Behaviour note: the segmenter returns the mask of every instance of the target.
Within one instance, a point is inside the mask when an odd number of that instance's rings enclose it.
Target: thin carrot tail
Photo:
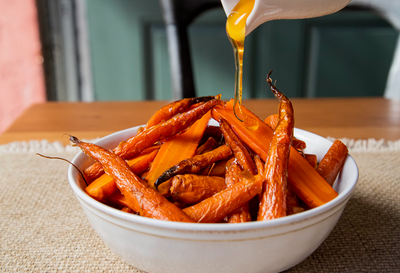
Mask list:
[[[273,71],[272,70],[268,73],[267,78],[267,82],[270,86],[271,90],[274,94],[276,98],[280,101],[289,101],[289,100],[283,93],[278,90],[274,84],[272,84],[272,79],[270,77]]]

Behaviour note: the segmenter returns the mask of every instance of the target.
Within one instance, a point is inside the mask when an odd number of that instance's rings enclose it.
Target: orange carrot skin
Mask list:
[[[288,172],[289,173],[288,182],[293,185],[293,188],[297,196],[305,202],[309,208],[317,207],[326,203],[337,197],[338,194],[332,188],[302,156],[292,147],[290,152]],[[212,117],[217,120],[219,120],[220,116],[227,120],[231,127],[241,140],[255,153],[263,160],[266,161],[269,145],[272,138],[273,132],[271,128],[250,111],[243,106],[241,108],[244,114],[256,119],[258,119],[259,127],[252,131],[248,130],[243,124],[242,122],[238,121],[233,112],[233,99],[224,106],[217,106],[212,109]]]
[[[268,153],[268,157],[265,164],[265,185],[263,188],[263,193],[260,201],[260,205],[257,220],[259,221],[275,219],[286,216],[286,200],[287,186],[288,168],[290,149],[293,137],[294,121],[293,108],[289,99],[280,92],[270,83],[271,79],[269,77],[266,81],[271,84],[271,89],[280,101],[278,113],[279,113],[278,123],[274,131],[270,146]]]
[[[188,130],[181,134],[165,141],[155,159],[146,177],[146,179],[150,186],[154,186],[155,182],[161,174],[176,164],[185,159],[193,157],[195,153],[199,143],[203,136],[204,132],[211,117],[211,113],[209,111],[193,124]]]
[[[164,106],[153,115],[149,120],[146,125],[144,129],[147,129],[151,127],[169,119],[173,117],[179,113],[182,113],[186,111],[193,105],[200,102],[204,102],[217,98],[213,96],[207,96],[207,97],[185,98],[181,100],[172,102]]]
[[[339,140],[335,140],[331,146],[318,165],[317,172],[332,186],[340,170],[341,170],[348,155],[348,150],[346,145]]]
[[[221,100],[213,99],[189,111],[182,113],[177,116],[170,119],[164,122],[152,127],[144,131],[140,134],[133,137],[124,142],[122,142],[114,149],[114,153],[118,155],[124,159],[130,158],[144,149],[152,145],[159,140],[163,140],[175,135],[190,126],[194,123],[209,111],[213,107],[222,103]]]
[[[316,168],[317,166],[318,161],[317,160],[317,156],[314,154],[304,154],[305,159],[309,162],[312,167]]]
[[[297,150],[301,150],[301,151],[305,149],[306,149],[306,144],[305,142],[294,137],[293,138],[292,143],[292,147]]]
[[[240,174],[242,173],[242,169],[239,164],[235,158],[229,160],[226,169],[225,183],[229,187],[233,185],[237,182],[238,182],[240,178]],[[237,209],[231,213],[227,216],[227,222],[230,223],[240,223],[247,222],[251,221],[251,216],[248,202],[241,207]]]
[[[205,143],[204,143],[196,149],[195,155],[203,154],[204,153],[212,150],[216,148],[218,145],[217,141],[212,137],[209,137],[206,141]]]
[[[107,174],[103,174],[103,175],[94,181],[87,187],[85,189],[86,193],[96,200],[100,201],[114,193],[117,189],[116,184],[112,177]],[[152,152],[148,154],[134,159],[127,162],[131,169],[135,174],[140,174],[148,168],[150,163],[154,158],[158,152],[158,148]]]
[[[129,205],[126,198],[123,196],[119,190],[118,190],[112,194],[105,199],[105,203],[109,203],[125,207],[128,207]]]
[[[197,204],[184,209],[183,210],[189,217],[200,223],[213,223],[220,222],[225,217],[234,211],[247,203],[256,195],[261,191],[262,185],[262,177],[260,176],[242,175],[239,182],[224,190],[208,198]]]
[[[209,152],[186,159],[180,162],[169,169],[162,174],[160,176],[154,184],[156,188],[162,183],[170,179],[174,176],[180,174],[194,174],[198,172],[202,169],[218,161],[226,158],[232,155],[232,151],[227,145],[222,145],[217,148]]]
[[[278,123],[278,114],[274,114],[269,116],[263,121],[268,125],[269,125],[272,130],[274,130],[276,127]]]
[[[274,114],[269,116],[263,121],[268,125],[274,130],[276,127],[278,123],[278,114]],[[297,139],[294,137],[293,136],[292,145],[296,150],[303,150],[306,148],[306,144],[304,141]]]
[[[221,129],[223,133],[226,142],[233,152],[236,159],[237,159],[243,170],[247,171],[254,176],[255,172],[255,165],[247,149],[233,131],[230,127],[228,123],[225,119],[221,118],[219,121]]]
[[[225,159],[217,162],[213,165],[211,171],[208,172],[209,177],[210,176],[214,176],[225,177],[225,171],[226,165],[228,160]]]
[[[81,148],[82,151],[90,157],[99,162],[107,173],[111,175],[115,181],[118,188],[125,197],[130,209],[138,213],[142,216],[162,220],[184,222],[193,222],[193,220],[184,213],[177,207],[156,191],[138,178],[130,169],[129,165],[121,158],[113,153],[94,144],[82,142],[76,138],[71,136],[71,141]]]
[[[170,193],[172,197],[175,201],[181,202],[190,205],[195,204],[225,189],[226,188],[225,179],[220,177],[202,176],[190,174],[184,175],[178,175],[171,179],[171,184]]]
[[[152,127],[147,130],[143,130],[142,132],[127,140],[122,142],[114,149],[114,153],[124,159],[129,159],[140,153],[144,149],[148,148],[158,141],[166,139],[175,135],[185,129],[189,127],[216,105],[222,104],[223,102],[217,99],[213,99],[191,110],[178,115],[166,121]],[[96,163],[84,170],[85,178],[90,181],[95,179],[103,173],[100,165]]]

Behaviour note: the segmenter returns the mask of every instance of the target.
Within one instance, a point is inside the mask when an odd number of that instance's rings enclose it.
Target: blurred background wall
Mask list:
[[[33,103],[41,102],[45,101],[45,89],[42,68],[43,59],[41,55],[41,46],[39,36],[36,5],[34,0],[0,0],[0,133],[6,129],[16,117],[22,113],[24,109],[28,107]]]
[[[49,100],[105,100],[142,100],[146,99],[165,100],[171,99],[172,95],[166,34],[161,8],[158,0],[38,0],[45,59],[47,95]],[[345,10],[332,15],[304,20],[280,20],[269,22],[260,26],[246,38],[243,83],[243,98],[260,98],[271,97],[265,78],[270,69],[274,71],[273,78],[277,80],[278,88],[290,97],[334,97],[383,96],[387,78],[398,36],[398,32],[386,21],[372,11],[364,10]],[[213,95],[221,93],[224,100],[233,97],[234,81],[234,60],[232,48],[226,36],[225,29],[226,16],[222,8],[211,9],[198,17],[189,27],[188,33],[197,95]]]

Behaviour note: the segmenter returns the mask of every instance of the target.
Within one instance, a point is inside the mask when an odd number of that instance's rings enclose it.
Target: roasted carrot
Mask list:
[[[203,139],[200,144],[202,145],[206,140],[210,137],[214,138],[217,142],[218,143],[222,143],[223,137],[222,131],[221,130],[219,126],[217,126],[209,125],[206,129],[204,134]]]
[[[95,199],[100,201],[114,193],[117,188],[116,184],[111,176],[105,173],[90,184],[85,190],[89,195]],[[158,152],[158,149],[150,153],[136,158],[128,161],[127,162],[131,169],[133,173],[138,175],[145,171],[149,166],[150,162],[154,160],[155,157]]]
[[[311,208],[319,206],[324,204],[335,198],[338,195],[332,188],[300,154],[293,148],[291,148],[289,163],[289,177],[288,182],[293,185],[295,193]],[[233,99],[224,106],[217,106],[213,108],[212,113],[213,118],[218,120],[222,117],[227,120],[233,130],[236,134],[243,142],[245,144],[264,161],[266,160],[269,147],[273,133],[272,129],[266,124],[260,120],[258,128],[254,130],[250,130],[245,127],[245,125],[236,118],[233,111]],[[255,119],[259,118],[242,105],[241,109],[246,116],[250,116]]]
[[[156,181],[154,185],[156,188],[162,183],[170,179],[174,176],[180,174],[194,174],[198,172],[202,169],[218,161],[229,157],[232,153],[231,149],[227,145],[222,145],[217,148],[209,152],[186,159],[180,162],[164,172]]]
[[[163,196],[154,189],[139,179],[131,170],[129,166],[122,158],[107,150],[94,144],[83,142],[71,135],[70,140],[82,150],[87,155],[100,163],[106,172],[113,178],[116,183],[118,188],[125,197],[130,209],[138,213],[142,216],[161,220],[185,222],[193,222],[193,220],[184,213],[177,207],[171,203]]]
[[[346,145],[339,140],[335,140],[329,149],[320,162],[317,167],[317,172],[332,186],[339,172],[342,168],[345,161],[348,155],[348,150]]]
[[[228,123],[225,119],[221,118],[219,121],[221,129],[223,133],[226,143],[231,149],[236,159],[237,159],[243,170],[247,171],[254,176],[255,172],[255,168],[256,169],[253,161],[247,149],[233,131]]]
[[[204,143],[196,149],[195,155],[198,155],[203,153],[206,152],[210,151],[216,148],[218,145],[217,141],[212,137],[209,137],[206,141],[205,143]]]
[[[271,89],[275,96],[280,102],[278,112],[278,122],[275,128],[268,152],[268,156],[265,163],[265,179],[257,219],[259,221],[275,219],[286,216],[286,205],[287,183],[289,158],[291,143],[293,138],[294,120],[293,108],[289,99],[284,95],[273,85],[270,76],[271,71],[267,77],[267,81],[270,85]]]
[[[129,159],[140,153],[142,150],[151,146],[159,140],[164,140],[175,135],[180,132],[189,127],[216,105],[222,104],[223,102],[217,99],[213,99],[193,109],[178,115],[166,121],[151,127],[134,136],[126,141],[121,142],[113,151],[117,155],[124,159]],[[96,163],[84,170],[85,177],[88,181],[92,181],[98,177],[103,173],[100,165]]]
[[[229,187],[235,184],[240,178],[240,174],[242,173],[242,169],[236,158],[232,158],[234,159],[228,161],[226,169],[225,184]],[[227,218],[227,222],[230,223],[238,223],[247,222],[251,221],[251,216],[249,210],[249,204],[247,203],[241,207],[232,212],[233,213],[228,214]]]
[[[108,204],[112,204],[124,207],[128,207],[129,205],[128,201],[127,203],[127,198],[124,197],[119,190],[118,190],[106,198],[104,202]]]
[[[306,144],[305,142],[294,137],[293,138],[292,143],[292,147],[297,150],[300,151],[304,150],[306,148]]]
[[[256,166],[257,172],[258,174],[263,175],[264,173],[264,164],[258,155],[254,155],[254,161]]]
[[[204,223],[213,223],[221,221],[225,217],[248,202],[261,191],[262,185],[262,180],[261,176],[253,176],[247,173],[247,175],[242,174],[240,177],[240,181],[222,191],[219,192],[197,204],[183,209],[186,214],[197,222]]]
[[[304,158],[310,163],[311,167],[312,165],[315,169],[317,166],[317,162],[318,164],[317,157],[315,154],[304,154]]]
[[[195,204],[205,199],[226,188],[225,179],[220,177],[205,176],[201,176],[192,174],[187,174],[185,175],[178,175],[174,176],[171,180],[171,184],[170,193],[173,199],[182,203],[190,205]]]
[[[225,175],[225,169],[227,162],[227,160],[221,160],[213,164],[211,169],[210,171],[209,169],[207,174],[210,176],[217,176],[224,177]]]
[[[265,123],[269,126],[270,126],[271,129],[274,130],[278,123],[278,114],[274,114],[269,116],[264,120],[264,124]]]
[[[204,97],[186,98],[185,98],[181,100],[172,102],[164,106],[153,115],[149,120],[146,125],[144,129],[147,129],[151,127],[169,119],[180,113],[182,113],[188,110],[193,105],[201,102],[205,102],[210,100],[213,99],[217,99],[217,96],[208,96]]]
[[[228,161],[226,165],[225,179],[225,183],[228,187],[233,185],[237,182],[239,178],[239,174],[242,173],[242,169],[240,165],[237,161],[237,159],[233,157],[229,160]]]
[[[208,123],[211,117],[210,111],[198,120],[184,133],[180,135],[165,141],[155,159],[146,178],[149,185],[153,186],[158,177],[164,172],[176,164],[185,159],[193,157],[200,141],[201,140]]]

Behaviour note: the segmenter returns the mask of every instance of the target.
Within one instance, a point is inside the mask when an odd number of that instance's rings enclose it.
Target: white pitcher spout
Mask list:
[[[254,6],[246,22],[246,35],[247,35],[260,25],[268,21],[280,19],[301,19],[318,17],[334,13],[345,7],[351,0],[255,0]],[[221,0],[222,5],[227,16],[228,16],[240,0]]]

